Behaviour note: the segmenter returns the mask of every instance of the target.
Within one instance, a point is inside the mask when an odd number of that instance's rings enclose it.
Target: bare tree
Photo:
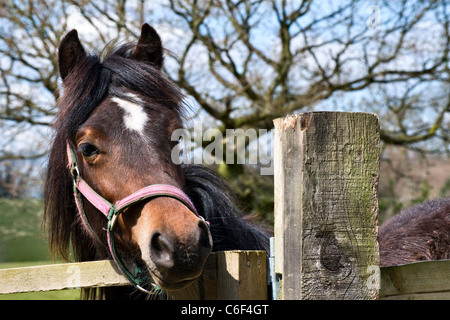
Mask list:
[[[88,30],[84,42],[91,48],[99,48],[115,39],[134,40],[142,22],[150,22],[162,35],[170,57],[166,60],[166,72],[187,94],[197,114],[224,133],[226,129],[245,128],[271,129],[274,118],[290,113],[326,108],[377,112],[382,117],[381,138],[386,143],[427,150],[441,151],[448,147],[449,138],[450,88],[449,77],[450,7],[447,1],[369,1],[211,0],[170,0],[157,2],[146,0],[109,0],[105,1],[69,0],[17,0],[4,4],[0,11],[0,116],[3,126],[25,123],[34,126],[47,126],[51,123],[58,92],[56,49],[61,37],[74,26],[73,19],[77,17],[76,27]],[[243,166],[221,166],[224,175],[239,175]]]
[[[223,123],[224,128],[251,126],[272,128],[272,118],[305,109],[309,109],[340,92],[358,91],[376,85],[387,94],[386,100],[396,93],[386,89],[388,85],[402,83],[406,85],[401,110],[385,106],[398,115],[398,123],[395,131],[384,127],[381,133],[384,141],[397,144],[407,144],[431,138],[441,127],[445,114],[449,112],[448,52],[449,48],[449,7],[444,1],[422,2],[413,1],[385,2],[381,4],[383,12],[379,17],[385,19],[374,29],[369,27],[369,17],[366,13],[367,2],[351,1],[332,2],[294,1],[195,1],[171,0],[171,8],[189,29],[189,40],[182,51],[175,80],[181,86],[194,98],[209,115]],[[422,107],[409,102],[417,92],[413,89],[419,83],[432,82],[442,85],[443,93],[435,97],[443,101],[436,109],[436,117],[417,130],[407,131],[411,111]],[[195,84],[196,73],[191,71],[192,63],[187,64],[190,54],[197,55],[196,46],[202,46],[208,58],[200,68],[207,67],[221,89],[210,95],[202,85]],[[436,25],[433,36],[434,52],[424,55],[424,50],[416,40],[417,33],[424,32],[420,23]]]

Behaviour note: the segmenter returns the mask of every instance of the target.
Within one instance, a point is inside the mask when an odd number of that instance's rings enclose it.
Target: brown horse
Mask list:
[[[444,198],[425,202],[407,209],[385,222],[380,228],[379,235],[380,257],[380,265],[384,266],[404,264],[426,260],[433,260],[450,259],[450,198]]]
[[[103,298],[122,297],[131,298],[142,297],[138,289],[150,294],[154,288],[170,291],[186,287],[201,274],[204,262],[211,250],[250,249],[268,249],[268,235],[243,217],[236,207],[233,196],[223,180],[213,172],[201,166],[178,166],[172,161],[171,154],[177,142],[171,141],[171,133],[182,126],[183,98],[179,91],[162,73],[163,49],[159,35],[150,25],[144,24],[138,42],[125,44],[113,49],[103,57],[86,54],[75,30],[70,31],[61,42],[58,53],[60,73],[63,83],[63,93],[58,102],[59,109],[54,126],[55,134],[50,153],[45,188],[45,222],[48,227],[51,250],[66,259],[70,258],[70,248],[75,260],[84,261],[113,258],[135,287],[105,289],[99,294]],[[99,297],[98,291],[86,290],[85,297]]]

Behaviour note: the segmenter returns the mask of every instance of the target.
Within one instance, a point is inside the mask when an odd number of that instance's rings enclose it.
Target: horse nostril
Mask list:
[[[177,233],[171,231],[163,232],[162,229],[156,229],[150,235],[150,257],[159,273],[159,277],[165,277],[165,281],[177,282],[187,279],[192,279],[200,274],[205,261],[212,249],[212,238],[207,224],[202,220],[190,225],[190,227]]]
[[[158,267],[165,268],[169,269],[169,268],[173,267],[174,263],[173,254],[174,250],[172,245],[170,241],[166,237],[160,233],[155,231],[151,236],[150,249],[150,255],[152,260]]]

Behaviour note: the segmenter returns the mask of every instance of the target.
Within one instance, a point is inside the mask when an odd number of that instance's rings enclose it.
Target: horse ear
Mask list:
[[[161,40],[156,30],[146,23],[142,25],[141,34],[135,49],[131,57],[134,59],[140,60],[154,64],[156,67],[161,68],[163,64],[163,49]]]
[[[58,51],[58,61],[60,74],[63,81],[78,63],[86,57],[86,53],[78,37],[77,30],[73,29],[63,38],[60,44]]]

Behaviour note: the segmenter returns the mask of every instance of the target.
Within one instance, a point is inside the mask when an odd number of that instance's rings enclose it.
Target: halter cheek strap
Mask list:
[[[68,167],[72,176],[73,182],[73,188],[75,201],[82,223],[96,241],[102,243],[98,236],[94,231],[88,220],[83,207],[82,196],[103,214],[107,220],[106,232],[109,251],[114,261],[121,272],[127,277],[131,284],[140,290],[148,293],[152,293],[141,286],[146,279],[141,276],[143,272],[135,266],[135,274],[129,271],[116,252],[113,228],[117,218],[125,209],[134,204],[144,200],[161,196],[174,198],[182,203],[199,218],[203,220],[209,225],[209,223],[203,217],[199,215],[195,207],[187,195],[181,190],[173,186],[161,184],[150,185],[139,190],[119,201],[114,204],[112,204],[93,190],[80,175],[75,154],[67,141],[67,147]]]

